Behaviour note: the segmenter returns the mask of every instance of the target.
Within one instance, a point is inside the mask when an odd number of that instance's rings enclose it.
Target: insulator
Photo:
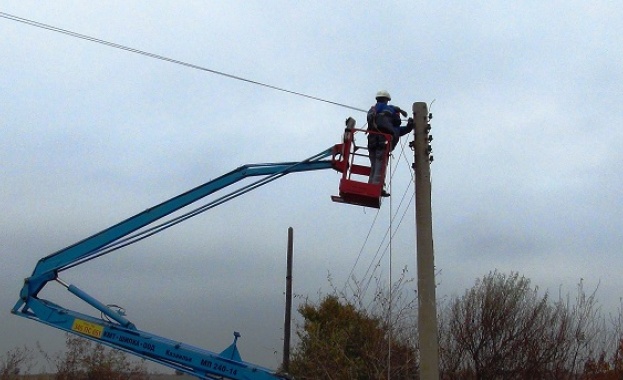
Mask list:
[[[433,117],[433,114],[431,113],[429,113],[428,118],[430,121]]]
[[[427,151],[429,154],[432,153],[432,146],[430,145],[427,146]]]
[[[433,141],[433,137],[434,136],[430,135],[428,137],[428,142],[432,142]]]
[[[431,154],[429,157],[429,163],[432,163],[434,160],[434,158]]]

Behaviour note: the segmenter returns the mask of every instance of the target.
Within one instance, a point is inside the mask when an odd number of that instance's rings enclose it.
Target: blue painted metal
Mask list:
[[[219,354],[173,341],[137,329],[135,325],[120,314],[73,285],[68,285],[58,280],[73,294],[110,318],[110,320],[104,320],[66,309],[52,302],[39,298],[38,294],[48,282],[58,279],[58,272],[100,255],[108,247],[164,217],[205,197],[248,177],[265,176],[262,180],[216,200],[204,207],[214,207],[289,173],[301,172],[335,168],[335,160],[323,160],[335,153],[336,145],[304,161],[296,162],[245,165],[215,179],[159,204],[89,237],[39,260],[31,276],[25,280],[19,299],[12,310],[13,314],[32,319],[128,352],[204,379],[251,379],[256,380],[285,378],[269,370],[243,361],[236,345],[239,334],[235,333],[234,342]]]
[[[237,348],[237,341],[240,336],[241,336],[239,332],[234,332],[234,342],[228,347],[219,354],[221,357],[229,359],[236,361],[242,361],[241,356]]]
[[[266,368],[242,361],[236,347],[237,335],[233,343],[221,355],[199,348],[142,331],[125,327],[80,313],[65,309],[47,301],[33,298],[27,302],[27,307],[22,311],[12,310],[15,314],[23,316],[65,331],[138,356],[203,379],[236,379],[273,380],[285,378]]]
[[[110,318],[114,320],[122,326],[133,329],[136,327],[132,323],[117,312],[112,310],[108,307],[99,301],[77,287],[73,285],[69,285],[67,289],[76,296],[106,315]]]
[[[333,167],[330,160],[321,160],[331,155],[332,147],[313,157],[312,159],[301,162],[244,165],[224,175],[159,204],[83,240],[45,257],[40,259],[31,276],[27,281],[21,296],[36,296],[47,282],[55,279],[57,272],[77,261],[97,253],[100,249],[168,215],[217,191],[231,185],[248,177],[258,176],[283,175],[290,173],[326,169]]]

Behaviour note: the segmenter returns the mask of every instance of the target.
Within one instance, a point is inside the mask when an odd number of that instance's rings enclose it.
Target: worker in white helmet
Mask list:
[[[369,131],[380,132],[391,136],[391,145],[390,152],[394,149],[398,142],[400,137],[413,131],[413,121],[410,117],[406,126],[401,126],[401,115],[406,117],[408,115],[406,111],[402,110],[397,106],[387,104],[391,99],[389,92],[385,90],[377,91],[376,98],[376,104],[371,107],[367,114],[368,127]],[[384,156],[387,140],[384,136],[378,133],[368,133],[368,149],[371,166],[371,172],[369,178],[369,183],[379,183],[382,177]],[[389,195],[383,190],[384,197]]]

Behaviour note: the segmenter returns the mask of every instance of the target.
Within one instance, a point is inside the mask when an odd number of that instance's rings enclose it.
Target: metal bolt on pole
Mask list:
[[[430,125],[427,104],[423,102],[415,102],[412,108],[415,122],[414,161],[413,167],[415,171],[416,225],[417,250],[416,254],[417,268],[418,303],[418,323],[420,358],[420,380],[439,380],[439,352],[434,260],[432,226],[431,190],[430,169],[431,154],[429,135]]]

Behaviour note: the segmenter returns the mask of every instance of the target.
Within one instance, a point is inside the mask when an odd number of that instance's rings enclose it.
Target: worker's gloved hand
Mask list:
[[[406,127],[408,132],[410,133],[414,128],[414,121],[412,117],[408,118],[408,119]]]
[[[395,110],[401,114],[401,115],[405,117],[409,114],[407,112],[403,110],[399,107],[398,106],[394,106]]]

